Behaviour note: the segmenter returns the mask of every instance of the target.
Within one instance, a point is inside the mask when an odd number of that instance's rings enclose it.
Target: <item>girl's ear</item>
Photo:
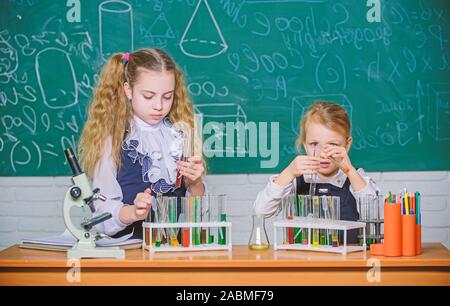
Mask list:
[[[132,96],[132,91],[130,86],[128,82],[125,82],[123,86],[124,86],[124,90],[127,98],[129,100],[131,100]]]
[[[347,140],[346,148],[347,152],[350,150],[352,143],[353,140],[352,137],[349,137]]]

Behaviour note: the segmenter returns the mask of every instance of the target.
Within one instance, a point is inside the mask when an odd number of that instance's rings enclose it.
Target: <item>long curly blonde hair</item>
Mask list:
[[[94,91],[93,97],[89,107],[87,120],[82,132],[78,147],[78,153],[81,165],[88,176],[92,177],[97,163],[102,156],[105,143],[108,136],[112,136],[112,158],[118,170],[121,164],[121,147],[132,112],[131,104],[127,99],[124,89],[124,83],[127,82],[132,88],[142,70],[162,72],[173,72],[175,77],[175,87],[173,104],[168,116],[173,123],[186,122],[190,127],[194,127],[194,116],[192,103],[189,97],[182,72],[172,58],[164,50],[153,48],[145,48],[132,53],[128,62],[122,63],[123,52],[112,55],[101,71],[100,80]]]

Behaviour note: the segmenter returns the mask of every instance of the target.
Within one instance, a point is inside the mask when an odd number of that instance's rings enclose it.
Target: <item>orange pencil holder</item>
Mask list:
[[[422,239],[421,230],[421,224],[416,224],[416,255],[420,255],[422,253],[421,242],[422,244],[421,237]]]
[[[416,237],[416,230],[415,215],[403,215],[401,216],[402,222],[402,255],[405,256],[416,256],[416,246],[417,242]]]
[[[402,256],[402,224],[401,207],[400,203],[388,203],[384,205],[384,245],[383,249],[384,253],[384,256],[389,256],[393,257],[398,256]]]

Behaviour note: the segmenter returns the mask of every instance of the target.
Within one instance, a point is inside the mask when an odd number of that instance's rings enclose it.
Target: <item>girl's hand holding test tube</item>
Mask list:
[[[276,184],[284,186],[290,183],[297,177],[303,175],[312,175],[316,173],[320,168],[320,158],[312,156],[304,155],[299,155],[290,163],[288,167],[283,170],[283,171],[274,181]]]
[[[187,161],[177,161],[177,167],[181,174],[186,180],[187,185],[191,189],[190,191],[196,194],[195,190],[191,190],[194,188],[201,185],[201,189],[203,189],[202,178],[205,171],[202,160],[200,156],[187,157]],[[201,191],[200,194],[204,194]]]
[[[323,151],[325,157],[330,159],[335,162],[338,167],[343,171],[347,174],[352,168],[353,167],[346,148],[341,146],[327,145],[326,145]]]

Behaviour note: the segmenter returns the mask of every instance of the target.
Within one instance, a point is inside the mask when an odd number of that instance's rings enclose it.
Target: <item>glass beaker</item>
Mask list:
[[[252,218],[252,229],[249,241],[248,246],[250,250],[264,250],[268,249],[270,245],[269,243],[267,234],[265,226],[265,219],[263,215],[253,215]]]
[[[320,182],[320,180],[319,176],[315,170],[313,173],[309,174],[305,174],[304,177],[305,182],[310,184],[310,188],[309,193],[310,196],[314,196],[316,192],[316,184]],[[316,157],[320,157],[324,149],[321,144],[316,144],[318,145],[308,146],[306,151],[308,156]]]

